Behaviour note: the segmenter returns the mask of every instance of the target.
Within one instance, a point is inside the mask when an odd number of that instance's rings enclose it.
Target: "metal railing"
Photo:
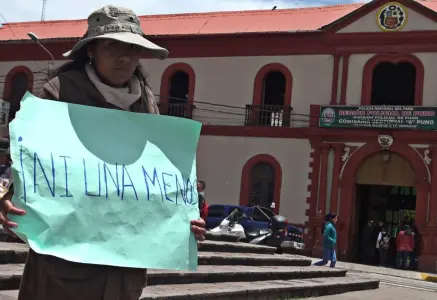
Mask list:
[[[292,108],[291,106],[277,105],[246,105],[245,124],[247,126],[258,126],[281,127],[290,127],[290,119]]]
[[[166,115],[191,119],[193,113],[194,105],[190,103],[160,103],[158,104],[160,111],[161,114]]]

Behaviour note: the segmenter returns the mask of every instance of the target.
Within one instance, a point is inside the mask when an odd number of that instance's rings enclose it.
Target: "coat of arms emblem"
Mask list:
[[[399,3],[395,2],[390,2],[382,7],[378,12],[377,19],[378,24],[381,29],[385,31],[396,31],[401,29],[405,26],[407,19],[407,12],[406,8]]]

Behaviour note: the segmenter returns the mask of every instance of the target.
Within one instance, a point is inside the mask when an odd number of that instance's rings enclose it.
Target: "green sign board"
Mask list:
[[[326,128],[367,128],[390,129],[408,129],[431,130],[437,130],[437,107],[401,106],[321,106],[320,111],[319,126]]]

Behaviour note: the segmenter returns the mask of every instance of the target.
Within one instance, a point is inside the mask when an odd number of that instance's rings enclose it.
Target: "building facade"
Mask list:
[[[152,40],[170,50],[170,58],[161,61],[145,57],[142,62],[148,71],[150,84],[159,102],[161,113],[197,120],[204,123],[198,149],[198,178],[207,181],[207,199],[209,203],[275,205],[277,212],[288,217],[289,222],[305,226],[305,241],[308,252],[318,253],[320,249],[322,218],[327,212],[338,212],[339,256],[343,259],[356,260],[360,246],[362,226],[369,220],[384,221],[392,231],[406,214],[410,214],[421,237],[419,263],[421,270],[435,271],[437,259],[437,160],[432,160],[437,147],[437,134],[434,126],[437,101],[437,3],[427,2],[376,0],[370,3],[284,10],[152,16],[141,17],[144,30]],[[54,66],[64,63],[62,56],[84,32],[86,21],[33,22],[4,25],[0,30],[0,96],[11,103],[11,119],[19,108],[19,101],[26,90],[38,94],[46,80],[50,56],[27,37],[27,32],[34,32],[55,57]]]

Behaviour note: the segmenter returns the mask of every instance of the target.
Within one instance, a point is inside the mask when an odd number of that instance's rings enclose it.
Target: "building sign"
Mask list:
[[[370,128],[393,129],[408,129],[431,130],[437,130],[437,107],[401,106],[320,106],[319,126],[327,128]]]
[[[407,9],[401,4],[397,2],[389,2],[380,8],[377,13],[376,20],[379,28],[384,31],[398,31],[402,29],[406,25],[408,17]]]

